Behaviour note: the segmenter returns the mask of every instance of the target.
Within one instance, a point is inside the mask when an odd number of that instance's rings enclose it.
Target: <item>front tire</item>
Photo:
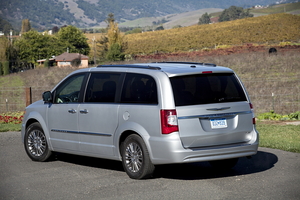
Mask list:
[[[147,178],[151,177],[154,171],[155,167],[152,163],[150,159],[149,153],[145,144],[143,140],[140,136],[133,134],[126,138],[124,142],[121,146],[121,151],[123,168],[130,178],[135,179],[140,179]]]
[[[34,161],[38,161],[42,162],[48,160],[52,154],[52,153],[49,149],[49,148],[46,137],[43,130],[41,126],[38,122],[36,122],[29,125],[29,126],[26,130],[26,131],[24,139],[24,144],[25,150],[28,156]]]

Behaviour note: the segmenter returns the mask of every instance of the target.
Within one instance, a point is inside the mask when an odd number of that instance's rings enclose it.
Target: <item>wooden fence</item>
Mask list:
[[[49,88],[41,87],[0,87],[0,113],[9,112],[21,111],[25,110],[26,106],[30,105],[31,103],[36,101],[40,99],[42,99],[42,93],[47,90],[51,90]]]
[[[261,113],[268,112],[273,109],[276,113],[283,114],[289,114],[300,110],[300,81],[299,78],[296,82],[294,79],[295,87],[286,88],[284,80],[274,82],[270,81],[244,80],[243,81],[248,91],[256,113]],[[23,111],[26,106],[38,100],[42,99],[42,94],[44,91],[51,90],[51,88],[41,87],[29,87],[31,88],[23,87],[0,87],[0,113],[8,112]]]

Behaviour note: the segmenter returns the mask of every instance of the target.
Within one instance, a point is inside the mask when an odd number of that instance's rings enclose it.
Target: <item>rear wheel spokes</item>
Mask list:
[[[137,172],[141,169],[143,162],[143,157],[142,150],[139,145],[133,142],[133,143],[128,144],[125,151],[125,156],[126,164],[128,169],[133,172]]]

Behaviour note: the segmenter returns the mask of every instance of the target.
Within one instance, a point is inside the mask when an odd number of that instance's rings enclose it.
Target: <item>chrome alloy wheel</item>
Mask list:
[[[132,172],[137,172],[141,169],[143,162],[143,155],[142,150],[138,144],[134,142],[131,143],[127,145],[125,152],[125,162],[128,169]]]
[[[33,131],[29,133],[28,138],[28,149],[31,154],[38,157],[43,155],[44,154],[46,149],[46,145],[47,145],[45,136],[42,131],[37,130],[33,130]]]

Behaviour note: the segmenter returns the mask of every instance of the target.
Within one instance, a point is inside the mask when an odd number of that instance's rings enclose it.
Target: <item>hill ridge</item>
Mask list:
[[[114,13],[115,19],[119,22],[145,17],[156,17],[165,16],[169,14],[179,13],[207,8],[227,8],[232,5],[244,7],[250,7],[256,4],[260,4],[265,5],[275,3],[277,0],[253,0],[250,4],[248,0],[232,0],[228,1],[216,0],[187,0],[183,1],[179,0],[150,0],[111,0],[109,1],[93,0],[14,0],[4,0],[0,2],[0,17],[10,22],[15,28],[20,27],[22,19],[29,19],[32,23],[32,27],[38,30],[42,29],[51,28],[54,26],[73,25],[80,27],[84,27],[99,26],[107,17],[108,13]]]

